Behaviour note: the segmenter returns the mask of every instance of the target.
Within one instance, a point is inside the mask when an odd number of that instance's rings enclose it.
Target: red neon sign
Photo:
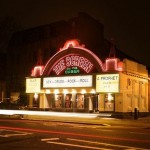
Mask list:
[[[85,71],[87,73],[88,73],[92,70],[93,64],[86,58],[82,56],[76,55],[68,55],[58,60],[53,66],[53,68],[52,66],[54,72],[58,75],[67,68],[70,67],[78,67]]]
[[[66,41],[66,43],[64,45],[63,49],[66,49],[70,47],[75,47],[80,46],[79,42],[77,41],[79,40],[74,39]],[[61,49],[60,48],[60,50],[61,50]]]
[[[118,60],[120,59],[116,58],[107,58],[105,62],[106,66],[105,72],[106,70],[106,72],[109,71],[123,71],[123,63]]]
[[[33,70],[32,71],[31,76],[41,76],[42,74],[42,73],[44,66],[35,66]]]
[[[65,74],[65,70],[68,68],[71,69],[72,67],[76,67],[79,69],[78,73],[88,73],[95,72],[93,73],[116,71],[123,71],[123,64],[119,59],[115,58],[107,58],[105,61],[105,63],[102,62],[98,56],[97,56],[91,51],[85,48],[84,49],[84,45],[80,45],[78,41],[74,39],[73,40],[69,40],[65,43],[63,48],[59,49],[61,50],[59,51],[49,59],[43,70],[42,75],[48,75],[53,74],[60,75],[63,71]],[[68,49],[71,48],[71,51]],[[82,54],[80,53],[81,51],[82,53]],[[84,55],[85,54],[87,55]],[[84,57],[85,56],[87,57]]]

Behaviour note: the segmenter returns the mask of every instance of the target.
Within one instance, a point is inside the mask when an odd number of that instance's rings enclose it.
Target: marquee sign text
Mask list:
[[[87,73],[89,73],[91,70],[93,66],[93,65],[89,60],[82,56],[74,55],[69,55],[71,56],[67,56],[60,59],[56,65],[55,63],[55,67],[54,65],[53,70],[56,74],[57,75],[58,75],[65,69],[69,67],[78,67],[82,69]]]
[[[97,75],[96,78],[96,92],[99,92],[106,93],[104,92],[108,93],[112,93],[119,92],[119,74],[100,74],[102,75]]]
[[[27,78],[26,81],[26,93],[40,93],[41,89],[41,78]]]
[[[52,88],[67,87],[92,87],[93,83],[92,75],[88,75],[86,76],[74,76],[58,77],[51,77],[43,78],[43,88]]]

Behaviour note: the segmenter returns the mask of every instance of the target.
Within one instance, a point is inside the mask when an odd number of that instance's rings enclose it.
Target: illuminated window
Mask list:
[[[77,94],[76,102],[78,110],[79,109],[83,109],[84,107],[84,94]]]
[[[65,108],[72,108],[73,107],[72,104],[72,94],[66,94],[65,97]]]
[[[56,94],[55,97],[55,108],[61,108],[62,106],[62,95],[60,94]]]

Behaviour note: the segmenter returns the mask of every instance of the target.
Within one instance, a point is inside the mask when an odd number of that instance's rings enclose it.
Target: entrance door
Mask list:
[[[105,94],[104,99],[104,110],[110,112],[114,111],[114,104],[115,98],[114,94],[108,93],[109,94]]]
[[[52,94],[46,94],[46,97],[45,108],[52,108],[52,103],[54,99],[54,95]]]
[[[89,110],[93,112],[97,112],[98,110],[98,95],[97,94],[93,94],[89,96]]]
[[[35,108],[39,108],[39,95],[38,94],[34,94],[33,101],[33,107]]]
[[[98,111],[98,96],[99,95],[95,94],[91,97],[93,97],[93,111],[96,112]]]

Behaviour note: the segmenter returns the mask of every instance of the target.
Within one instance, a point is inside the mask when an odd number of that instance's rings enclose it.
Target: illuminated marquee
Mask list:
[[[74,55],[69,55],[67,56],[62,58],[54,65],[53,70],[58,76],[63,70],[64,70],[69,67],[74,67],[72,66],[78,67],[82,69],[87,73],[89,73],[91,70],[93,66],[93,65],[89,60],[82,56]]]
[[[93,83],[93,80],[92,75],[88,75],[84,76],[74,76],[58,77],[51,77],[43,78],[43,88],[52,88],[67,87],[92,87]]]
[[[41,89],[41,79],[39,78],[27,78],[26,81],[26,93],[40,93]]]
[[[96,78],[96,92],[99,92],[106,93],[104,92],[108,93],[112,93],[119,92],[119,74],[103,74],[101,75],[97,75]]]

